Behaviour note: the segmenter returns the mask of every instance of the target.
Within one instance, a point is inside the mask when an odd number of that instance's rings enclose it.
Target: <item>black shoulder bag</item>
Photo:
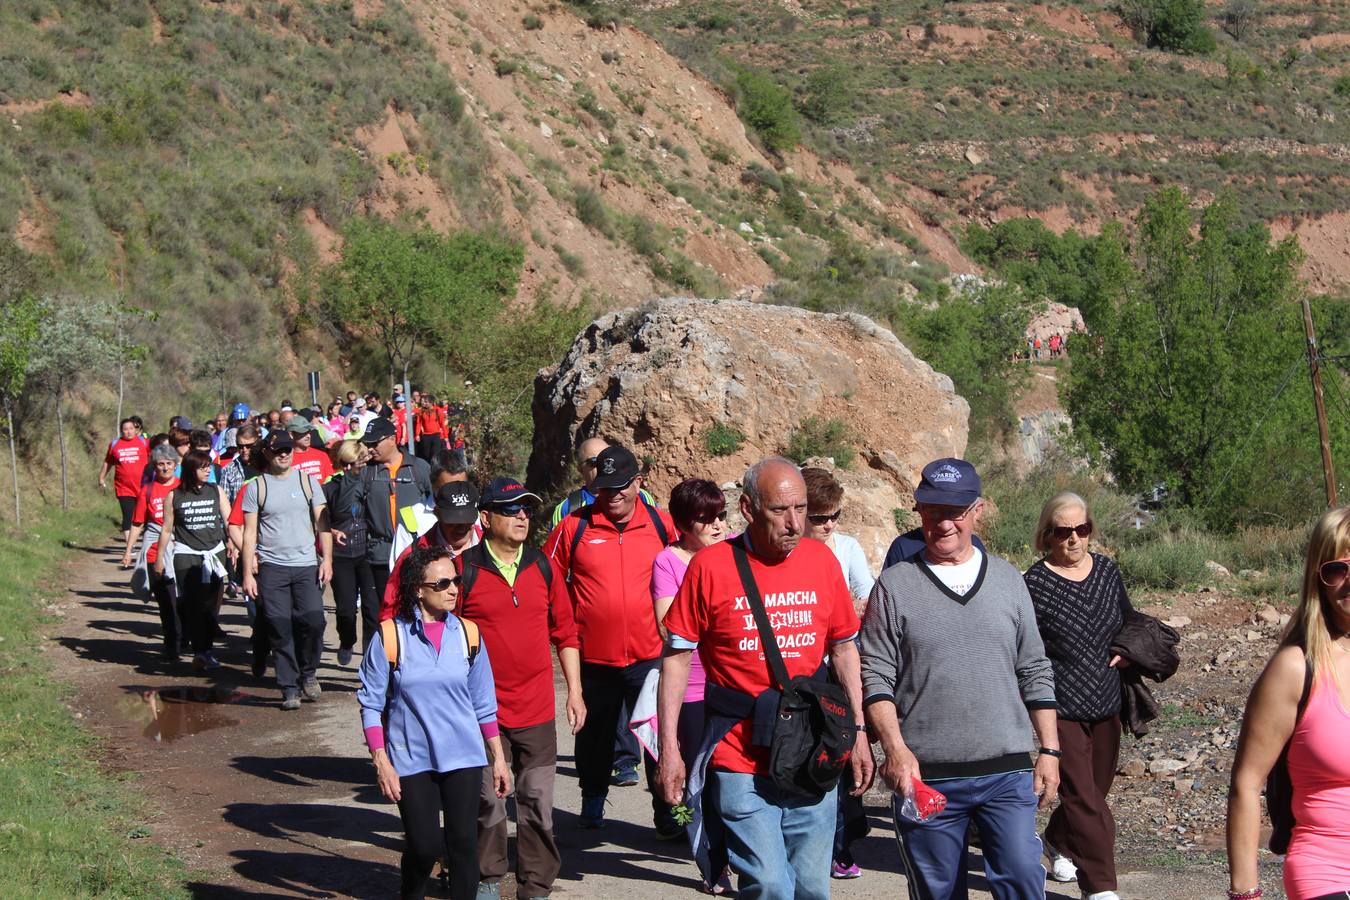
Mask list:
[[[814,803],[836,787],[842,773],[850,762],[857,731],[845,692],[839,686],[807,676],[789,677],[742,542],[738,539],[731,542],[734,560],[757,626],[763,651],[771,673],[782,692],[770,750],[770,776],[785,798]]]
[[[1267,811],[1272,824],[1272,831],[1268,845],[1272,853],[1283,855],[1287,853],[1295,822],[1292,806],[1293,789],[1287,761],[1290,741],[1286,743],[1267,778],[1265,792]],[[1303,689],[1297,707],[1295,729],[1302,717],[1309,700],[1313,678],[1312,666],[1305,657],[1305,676]]]

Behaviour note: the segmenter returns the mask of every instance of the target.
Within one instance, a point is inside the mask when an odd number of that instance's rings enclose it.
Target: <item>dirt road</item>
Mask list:
[[[227,604],[221,622],[231,637],[220,655],[225,666],[214,676],[195,675],[187,663],[167,665],[158,659],[159,623],[154,607],[132,599],[113,548],[84,548],[66,574],[69,590],[50,638],[59,676],[77,688],[69,706],[105,743],[108,768],[135,773],[158,817],[148,823],[152,838],[173,849],[195,873],[191,888],[197,897],[383,897],[395,894],[402,833],[396,808],[379,796],[359,728],[356,669],[337,667],[331,617],[320,675],[324,698],[294,714],[280,711],[275,687],[248,674],[247,625],[241,605]],[[560,734],[556,829],[565,860],[556,895],[619,900],[697,893],[697,874],[682,848],[654,840],[647,797],[642,787],[612,789],[606,828],[584,832],[577,827],[579,800],[571,737]],[[834,883],[834,897],[851,898],[906,895],[884,795],[868,796],[873,832],[855,846],[864,878]],[[1122,874],[1121,897],[1187,900],[1223,890],[1212,872],[1133,869],[1125,865]],[[971,855],[973,896],[986,897],[979,856]],[[1078,897],[1076,885],[1051,885],[1050,897]],[[509,882],[502,896],[515,896]]]

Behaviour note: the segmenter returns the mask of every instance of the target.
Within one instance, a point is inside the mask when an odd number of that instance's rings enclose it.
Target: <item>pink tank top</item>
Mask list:
[[[1350,752],[1350,714],[1343,708],[1332,673],[1321,673],[1311,693],[1308,704],[1290,742],[1288,761],[1293,791],[1292,808],[1296,823],[1284,872],[1286,892],[1291,900],[1316,897],[1350,889]]]

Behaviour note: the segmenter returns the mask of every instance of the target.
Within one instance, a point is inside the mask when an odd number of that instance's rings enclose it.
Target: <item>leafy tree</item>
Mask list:
[[[13,484],[15,524],[21,525],[21,505],[15,441],[14,414],[15,407],[22,394],[31,369],[42,306],[32,294],[20,297],[9,298],[0,303],[0,399],[5,411]]]
[[[752,128],[770,152],[779,153],[794,148],[802,138],[790,91],[762,73],[747,69],[737,76],[737,113],[744,122]]]
[[[1189,54],[1208,54],[1216,48],[1215,38],[1206,25],[1206,8],[1203,0],[1121,0],[1121,12],[1126,22],[1143,35],[1148,45],[1171,52]]]
[[[1076,431],[1085,444],[1100,451],[1123,488],[1142,492],[1162,483],[1181,505],[1191,506],[1212,525],[1226,527],[1243,520],[1267,520],[1317,507],[1316,494],[1276,500],[1266,487],[1273,479],[1287,484],[1317,451],[1310,392],[1303,375],[1304,341],[1296,297],[1300,251],[1292,238],[1273,245],[1264,226],[1239,222],[1234,197],[1224,196],[1196,216],[1181,191],[1167,188],[1150,199],[1140,215],[1132,269],[1115,308],[1093,317],[1090,336],[1070,336],[1072,367],[1063,394]],[[1336,443],[1345,447],[1343,420]]]
[[[116,345],[108,326],[118,307],[105,302],[90,303],[82,298],[59,298],[42,303],[31,362],[30,374],[34,382],[53,396],[57,422],[61,472],[62,508],[68,509],[68,453],[64,424],[65,400],[80,391],[86,383],[90,373],[100,371],[115,362]]]
[[[840,121],[847,113],[852,105],[854,92],[851,75],[843,66],[823,66],[811,72],[805,80],[799,104],[800,111],[807,119],[822,125],[833,125]]]
[[[958,291],[930,310],[922,310],[906,323],[917,353],[939,371],[951,377],[958,393],[968,400],[971,410],[971,433],[974,441],[994,440],[1017,426],[1012,404],[1027,368],[1012,361],[1014,352],[1024,346],[1026,331],[1035,307],[1017,287],[985,285]]]
[[[335,318],[354,332],[370,334],[384,351],[390,382],[400,370],[404,376],[421,351],[441,350],[449,355],[464,355],[475,339],[481,343],[481,327],[491,319],[503,297],[513,292],[523,258],[521,247],[502,239],[469,231],[444,236],[427,227],[413,232],[387,222],[358,218],[349,227],[342,257],[331,274],[326,292]]]

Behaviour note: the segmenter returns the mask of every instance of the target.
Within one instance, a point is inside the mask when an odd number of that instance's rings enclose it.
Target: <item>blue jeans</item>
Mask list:
[[[717,809],[724,827],[730,864],[739,875],[738,896],[742,900],[825,900],[830,896],[830,869],[836,811],[837,794],[832,790],[814,804],[781,800],[773,782],[766,776],[716,771],[711,773],[710,787],[715,793]]]
[[[1042,846],[1036,831],[1037,798],[1033,791],[1033,776],[1030,770],[996,775],[935,781],[932,786],[948,798],[944,811],[923,824],[908,821],[899,815],[899,797],[893,802],[898,842],[904,872],[909,882],[911,900],[963,900],[967,899],[966,832],[972,818],[978,825],[989,888],[995,900],[1045,900],[1045,870],[1041,864]]]

